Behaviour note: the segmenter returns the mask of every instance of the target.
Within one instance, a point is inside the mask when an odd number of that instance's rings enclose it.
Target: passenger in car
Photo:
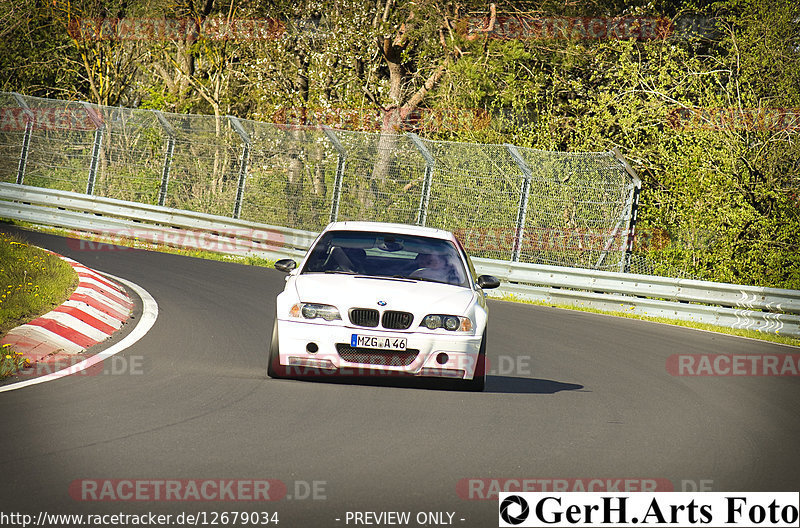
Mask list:
[[[366,254],[364,250],[360,248],[344,248],[337,246],[331,248],[328,258],[323,267],[327,271],[345,271],[359,273],[365,273],[364,265],[366,258]]]

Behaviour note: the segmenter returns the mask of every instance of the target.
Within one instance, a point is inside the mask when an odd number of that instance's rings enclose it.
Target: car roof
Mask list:
[[[449,231],[428,227],[405,224],[376,222],[356,221],[343,221],[328,224],[324,231],[355,231],[378,232],[398,234],[426,236],[427,237],[448,240],[455,240],[455,236]]]

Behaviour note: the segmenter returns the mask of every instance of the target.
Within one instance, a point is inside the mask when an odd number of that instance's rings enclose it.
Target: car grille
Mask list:
[[[379,320],[385,329],[404,330],[409,328],[413,321],[413,314],[408,312],[386,310],[381,317],[378,310],[374,309],[358,308],[354,308],[349,311],[349,315],[351,323],[357,326],[368,327],[373,328],[378,326]]]
[[[350,310],[350,319],[353,325],[367,327],[378,327],[379,313],[376,309],[355,308]]]
[[[388,310],[383,313],[382,320],[382,327],[389,329],[394,329],[403,330],[408,328],[411,326],[413,319],[413,314],[406,312]]]
[[[361,348],[355,348],[347,344],[340,343],[336,345],[337,351],[340,357],[347,362],[377,365],[394,366],[409,366],[419,354],[419,350],[413,349],[408,349],[404,351],[397,351],[377,349]]]

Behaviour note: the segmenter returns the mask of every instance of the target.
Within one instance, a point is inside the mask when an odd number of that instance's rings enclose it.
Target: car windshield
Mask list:
[[[324,234],[313,247],[301,273],[333,273],[354,274],[373,277],[384,277],[434,282],[467,287],[468,283],[465,268],[456,248],[450,241],[413,235],[349,231],[331,231]]]

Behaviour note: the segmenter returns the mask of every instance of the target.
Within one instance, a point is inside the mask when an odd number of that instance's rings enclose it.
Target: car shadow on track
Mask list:
[[[539,394],[553,394],[563,391],[572,391],[585,389],[583,385],[544,379],[488,375],[486,379],[486,386],[484,392],[494,393]]]
[[[425,378],[402,377],[380,378],[341,376],[293,376],[289,378],[300,381],[369,386],[378,386],[399,388],[456,391],[463,391],[463,385],[457,381]],[[553,394],[563,391],[572,391],[585,389],[583,385],[542,379],[491,375],[487,375],[484,393],[529,394]]]

